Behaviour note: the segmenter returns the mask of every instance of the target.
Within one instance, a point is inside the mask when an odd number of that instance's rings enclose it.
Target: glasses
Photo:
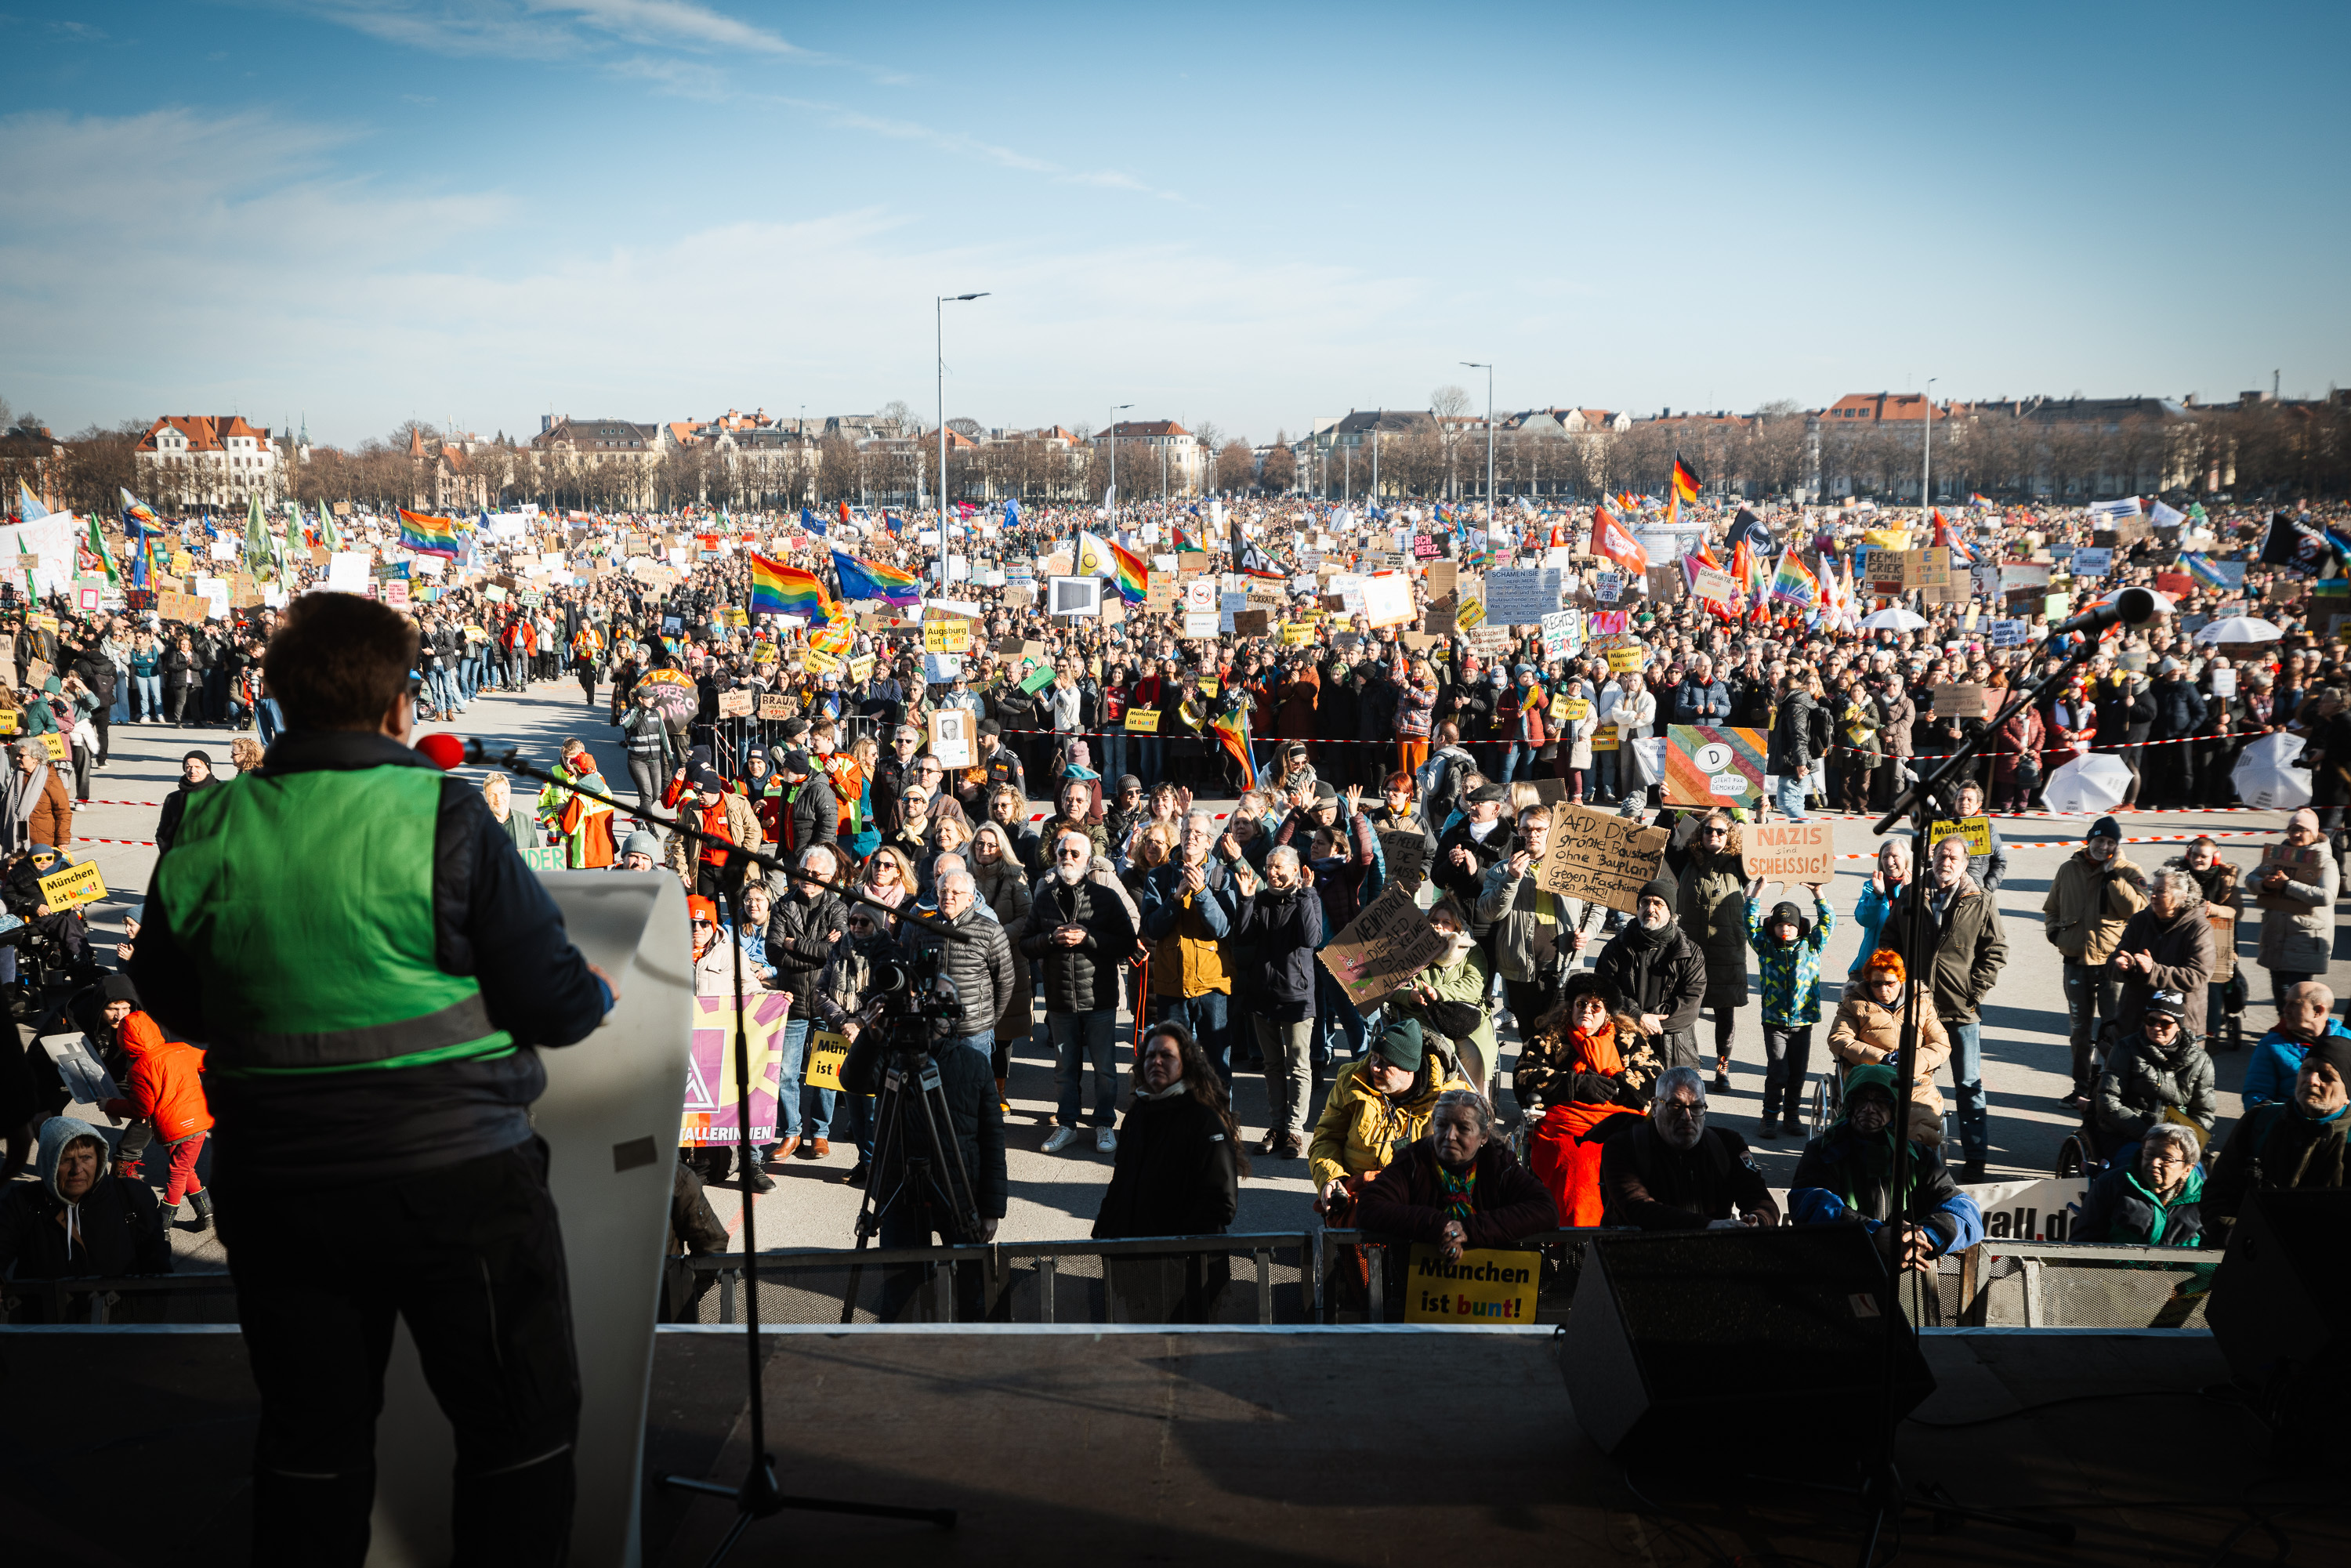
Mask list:
[[[714,923],[705,919],[697,918],[691,922],[694,928],[700,929],[714,929]]]
[[[1723,838],[1728,836],[1728,830],[1720,827],[1708,827],[1701,830],[1701,836],[1710,838]]]
[[[1086,850],[1071,848],[1057,852],[1057,859],[1067,861],[1083,861],[1091,858],[1091,852]]]

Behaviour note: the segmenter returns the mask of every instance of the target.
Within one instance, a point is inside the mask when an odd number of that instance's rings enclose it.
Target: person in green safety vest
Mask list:
[[[457,1561],[560,1562],[571,1520],[579,1387],[561,1238],[529,1109],[547,1083],[538,1050],[580,1041],[611,1011],[616,992],[569,940],[560,914],[474,787],[413,751],[418,633],[413,622],[366,598],[323,592],[299,597],[266,649],[266,676],[288,726],[256,768],[191,798],[171,849],[158,857],[131,971],[148,1009],[172,1036],[204,1045],[215,1143],[213,1186],[262,1414],[254,1456],[254,1560],[259,1563],[360,1564],[368,1551],[375,1416],[395,1313],[405,1321],[455,1434],[454,1535]]]

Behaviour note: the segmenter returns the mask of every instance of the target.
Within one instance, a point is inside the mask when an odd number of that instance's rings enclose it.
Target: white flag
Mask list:
[[[2116,500],[2095,503],[2086,508],[2087,515],[2094,520],[2109,520],[2140,517],[2143,513],[2140,502],[2135,496]]]
[[[2179,526],[2186,521],[2186,515],[2158,500],[2154,504],[2149,514],[2155,527]]]

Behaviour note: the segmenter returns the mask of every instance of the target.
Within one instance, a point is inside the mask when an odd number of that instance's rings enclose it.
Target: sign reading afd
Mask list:
[[[1405,1308],[1405,1322],[1479,1327],[1533,1322],[1540,1281],[1541,1253],[1532,1250],[1465,1249],[1458,1262],[1447,1262],[1439,1247],[1417,1242],[1411,1248]]]

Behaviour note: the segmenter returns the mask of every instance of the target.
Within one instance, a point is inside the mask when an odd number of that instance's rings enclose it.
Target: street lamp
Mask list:
[[[946,430],[944,414],[943,305],[946,301],[965,302],[987,297],[989,290],[950,297],[935,297],[935,366],[938,417],[938,432],[940,467],[937,560],[940,583],[946,580],[948,534],[947,500],[946,493]]]
[[[1106,495],[1105,507],[1114,504],[1116,485],[1115,457],[1117,413],[1133,409],[1134,403],[1119,405],[1113,405],[1111,409],[1112,415],[1108,434],[1109,472],[1109,486]]]
[[[1480,368],[1488,370],[1489,392],[1486,420],[1488,430],[1488,459],[1486,497],[1489,528],[1499,519],[1495,498],[1495,439],[1493,419],[1493,367],[1491,363],[1461,361],[1466,368]]]
[[[1926,528],[1931,514],[1931,494],[1929,486],[1931,455],[1931,424],[1933,410],[1931,390],[1938,378],[1928,378],[1926,389],[1922,438],[1921,527]]]

